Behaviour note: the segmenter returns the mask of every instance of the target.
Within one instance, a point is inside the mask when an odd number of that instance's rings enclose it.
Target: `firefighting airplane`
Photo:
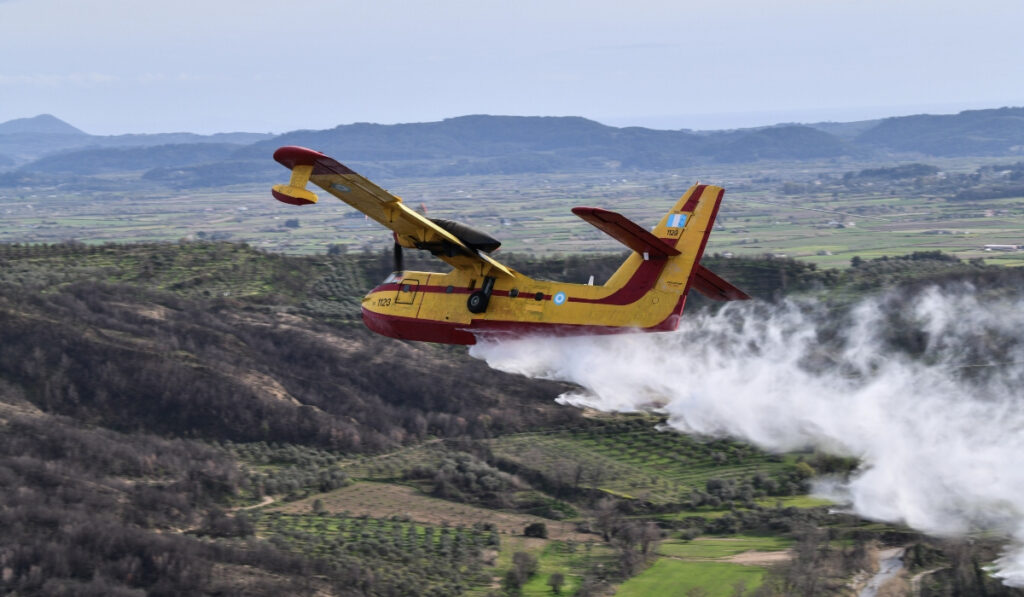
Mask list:
[[[720,187],[699,184],[692,186],[650,232],[617,213],[591,207],[575,207],[571,211],[634,251],[604,285],[574,284],[532,279],[496,261],[490,254],[501,244],[485,233],[454,221],[431,219],[404,204],[401,199],[324,154],[303,147],[285,146],[274,152],[274,159],[291,170],[290,183],[273,187],[272,196],[285,203],[301,206],[317,202],[317,196],[305,187],[310,181],[394,232],[396,271],[362,299],[362,316],[367,327],[380,334],[401,339],[454,344],[475,344],[479,338],[500,338],[530,335],[588,335],[638,331],[670,331],[676,328],[690,288],[714,300],[746,300],[751,297],[699,264],[725,190]],[[447,273],[401,271],[401,247],[426,250],[455,268]]]

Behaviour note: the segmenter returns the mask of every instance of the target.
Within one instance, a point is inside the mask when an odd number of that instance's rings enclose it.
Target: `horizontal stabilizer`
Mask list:
[[[272,196],[281,202],[293,205],[302,205],[313,204],[317,202],[317,198],[315,194],[305,188],[289,185],[274,185],[272,189]]]
[[[578,216],[638,253],[645,254],[650,258],[657,258],[661,259],[681,254],[678,250],[621,214],[597,208],[587,207],[573,207],[572,212]]]
[[[721,301],[744,300],[749,300],[751,297],[744,292],[701,265],[697,264],[694,269],[691,286],[709,299]]]

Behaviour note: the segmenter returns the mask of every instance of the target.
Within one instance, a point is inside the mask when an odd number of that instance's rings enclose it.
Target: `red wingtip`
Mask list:
[[[283,146],[276,150],[273,155],[274,159],[283,165],[291,169],[299,165],[314,165],[317,160],[323,158],[331,159],[324,154],[307,148],[296,146]]]
[[[313,175],[326,174],[337,174],[341,175],[354,174],[352,170],[321,152],[298,146],[284,146],[276,150],[273,157],[277,161],[289,169],[293,169],[297,166],[313,166]]]

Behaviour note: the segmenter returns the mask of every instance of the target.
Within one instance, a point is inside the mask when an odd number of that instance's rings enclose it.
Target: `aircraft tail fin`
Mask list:
[[[746,295],[727,282],[700,265],[701,260],[724,194],[724,188],[712,185],[696,184],[689,188],[668,213],[663,216],[653,231],[653,235],[664,240],[679,252],[679,256],[671,258],[661,277],[663,283],[676,288],[681,288],[683,292],[693,288],[718,300],[729,300],[725,297]]]
[[[654,229],[653,234],[667,242],[682,252],[694,255],[694,263],[699,262],[717,214],[724,192],[723,188],[712,185],[697,184],[689,188],[668,213],[662,218]]]
[[[572,212],[635,251],[605,285],[618,288],[628,285],[641,284],[649,288],[660,287],[683,295],[691,288],[714,300],[747,300],[750,296],[704,267],[700,263],[725,190],[718,186],[697,184],[691,187],[659,222],[651,233],[620,214],[595,208],[577,207]]]

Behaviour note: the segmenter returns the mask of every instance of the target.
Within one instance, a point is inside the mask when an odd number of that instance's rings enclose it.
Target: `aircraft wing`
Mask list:
[[[443,260],[459,268],[479,269],[485,274],[514,276],[513,272],[486,254],[468,246],[458,238],[413,209],[408,207],[397,197],[325,154],[297,146],[284,146],[275,151],[274,159],[292,171],[292,178],[288,185],[274,185],[272,192],[274,197],[283,202],[298,205],[316,203],[316,196],[305,188],[306,181],[310,181],[394,232],[398,243],[404,246],[429,250]]]

